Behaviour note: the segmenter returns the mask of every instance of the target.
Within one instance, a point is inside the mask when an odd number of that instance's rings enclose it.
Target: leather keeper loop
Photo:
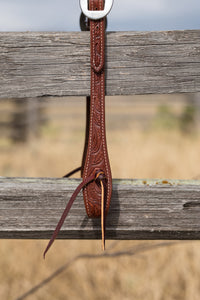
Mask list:
[[[105,18],[95,21],[94,20],[90,20],[90,25],[91,53],[91,65],[95,72],[97,73],[101,72],[104,67],[105,59],[104,51],[105,47]],[[94,0],[90,1],[91,5],[90,4],[90,9],[93,10],[99,9],[99,6],[103,9],[101,1],[99,1],[100,3],[99,5],[98,0]]]

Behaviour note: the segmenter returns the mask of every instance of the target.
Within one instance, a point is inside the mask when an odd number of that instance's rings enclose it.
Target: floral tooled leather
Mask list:
[[[107,214],[109,208],[112,191],[112,181],[111,172],[107,149],[105,129],[105,75],[104,71],[105,57],[105,19],[101,19],[96,21],[90,20],[91,55],[91,85],[90,108],[88,141],[83,172],[83,180],[95,173],[103,172],[105,176],[105,214]],[[101,216],[101,187],[98,181],[93,181],[86,186],[83,190],[84,200],[87,213],[89,217],[94,218]],[[89,10],[103,10],[104,4],[104,0],[89,0]]]
[[[101,216],[103,249],[105,249],[105,216],[107,213],[109,208],[112,191],[112,180],[110,167],[107,149],[105,129],[105,76],[104,72],[105,56],[105,36],[105,18],[97,21],[90,21],[91,41],[91,96],[87,98],[87,114],[86,135],[84,152],[83,154],[82,167],[75,170],[76,171],[81,169],[81,173],[83,180],[75,190],[70,199],[59,221],[47,246],[44,252],[44,257],[56,238],[68,214],[73,203],[81,189],[83,189],[84,200],[87,213],[89,217],[95,218]],[[92,10],[103,10],[104,0],[89,0],[89,8]],[[64,176],[66,177],[74,173],[73,171]]]

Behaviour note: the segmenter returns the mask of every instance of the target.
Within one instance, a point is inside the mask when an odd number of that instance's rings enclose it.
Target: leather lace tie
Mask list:
[[[87,113],[86,120],[86,128],[85,143],[82,162],[82,166],[65,175],[64,177],[69,177],[81,169],[81,175],[83,179],[72,195],[62,215],[50,240],[44,252],[44,257],[56,238],[73,203],[79,192],[83,189],[83,195],[86,211],[89,218],[101,218],[102,244],[103,251],[105,248],[105,218],[109,209],[112,191],[112,179],[106,141],[105,120],[105,17],[97,20],[89,20],[90,30],[91,71],[91,86],[90,97],[88,96],[86,101],[87,105],[86,109]],[[89,11],[104,10],[104,0],[89,0]]]
[[[102,249],[105,250],[105,223],[104,204],[104,185],[103,181],[104,179],[103,172],[99,172],[96,176],[96,174],[93,174],[85,180],[82,181],[78,186],[72,195],[60,219],[49,242],[44,252],[43,257],[45,258],[46,253],[47,253],[57,236],[67,216],[74,201],[81,190],[83,188],[88,184],[92,182],[92,181],[96,181],[99,180],[101,185],[102,191],[102,197],[101,201],[102,201],[101,207],[102,211],[101,219],[102,235]]]

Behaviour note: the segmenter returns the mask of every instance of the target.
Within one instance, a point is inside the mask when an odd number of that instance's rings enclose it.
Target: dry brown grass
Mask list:
[[[126,251],[134,247],[136,254],[131,256],[127,255],[109,258],[101,258],[79,259],[72,264],[62,273],[53,280],[26,299],[58,299],[88,299],[94,300],[98,299],[177,300],[198,300],[200,296],[200,259],[199,242],[182,242],[166,247],[156,247],[146,251],[138,251],[136,250],[161,243],[156,241],[119,241],[111,251]],[[134,118],[134,105],[127,103],[128,109],[117,107],[110,100],[106,114],[110,116],[108,123],[108,137],[109,151],[113,173],[113,177],[130,178],[191,178],[198,177],[200,173],[200,158],[199,154],[200,134],[186,136],[177,131],[172,132],[162,131],[153,132],[135,129]],[[76,109],[76,118],[72,117],[75,112],[70,104],[66,111],[66,128],[60,127],[57,123],[48,125],[43,131],[42,139],[32,141],[27,145],[4,146],[1,151],[0,170],[2,176],[39,176],[60,177],[69,170],[80,164],[84,137],[84,115],[82,102]],[[101,253],[100,241],[56,241],[45,261],[41,257],[47,241],[21,241],[1,240],[0,249],[0,299],[11,300],[15,299],[45,278],[63,264],[77,255],[88,253],[93,255]],[[116,116],[122,113],[127,114],[120,129]],[[113,241],[107,241],[107,248],[113,245]]]

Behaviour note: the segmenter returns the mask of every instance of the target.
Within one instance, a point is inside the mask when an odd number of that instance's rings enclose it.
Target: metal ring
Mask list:
[[[88,0],[80,0],[80,5],[81,9],[85,16],[89,18],[89,19],[96,20],[100,19],[104,17],[109,13],[112,8],[114,0],[105,0],[105,3],[104,10],[98,10],[96,11],[88,10]]]

